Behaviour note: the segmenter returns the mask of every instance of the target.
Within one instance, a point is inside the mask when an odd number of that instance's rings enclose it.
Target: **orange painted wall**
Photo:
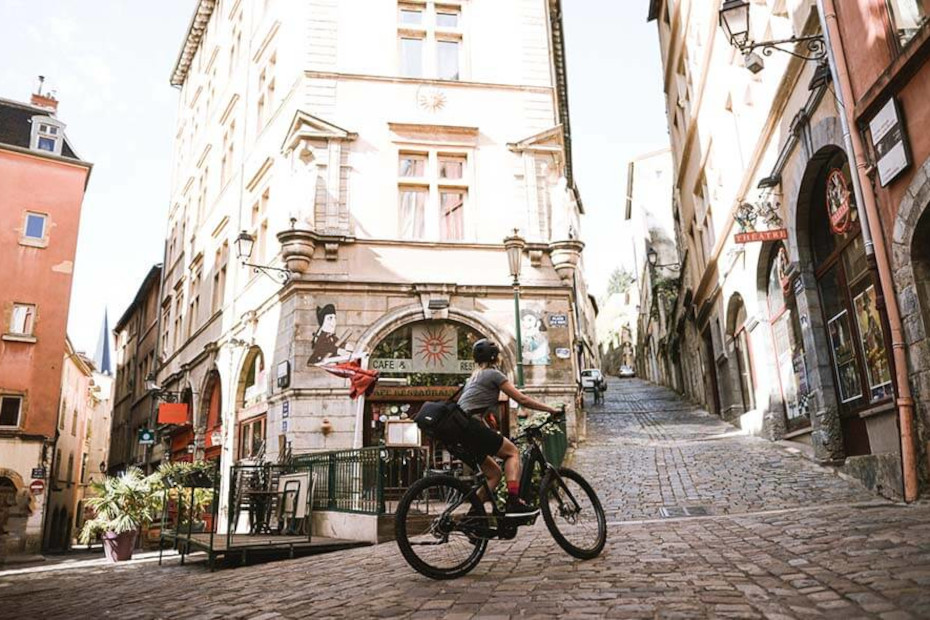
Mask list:
[[[9,331],[13,302],[36,304],[35,344],[0,340],[0,390],[25,393],[20,429],[26,434],[53,436],[57,420],[67,321],[81,208],[89,168],[22,153],[0,149],[0,335]],[[48,214],[48,246],[40,249],[19,244],[26,210]]]
[[[900,57],[893,50],[893,42],[888,40],[890,29],[890,19],[884,0],[834,0],[852,86],[857,105],[861,106],[867,97],[873,96],[878,84],[895,83],[893,63]],[[911,150],[912,166],[885,188],[880,187],[876,173],[875,191],[881,216],[883,232],[887,240],[891,238],[897,212],[916,171],[930,156],[930,132],[925,128],[930,127],[930,62],[924,61],[908,79],[902,80],[894,88],[884,87],[884,91],[877,95],[876,103],[880,105],[894,96],[898,98]],[[915,40],[902,52],[902,56],[912,53],[927,55],[927,51],[918,49],[920,42]],[[859,126],[867,126],[870,116],[856,119]],[[925,8],[930,11],[930,0],[923,0]],[[868,135],[863,141],[868,144]]]

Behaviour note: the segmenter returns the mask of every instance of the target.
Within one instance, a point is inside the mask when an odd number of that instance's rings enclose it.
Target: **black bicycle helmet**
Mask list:
[[[487,339],[480,339],[473,344],[473,358],[476,363],[491,363],[497,360],[500,353],[500,349],[497,344]]]

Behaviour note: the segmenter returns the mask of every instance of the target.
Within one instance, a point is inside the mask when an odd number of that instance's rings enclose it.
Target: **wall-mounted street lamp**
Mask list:
[[[647,251],[647,259],[651,267],[656,268],[665,268],[676,271],[681,269],[681,264],[677,262],[673,263],[661,264],[658,263],[658,253],[651,246]]]
[[[736,48],[743,54],[746,66],[752,73],[757,73],[764,68],[764,61],[754,50],[760,49],[763,56],[769,57],[776,51],[780,51],[800,59],[818,61],[824,59],[827,53],[823,35],[812,35],[778,40],[757,42],[750,39],[750,3],[746,0],[726,0],[719,12],[719,22],[731,45]],[[795,48],[798,44],[802,44],[801,51],[779,47],[783,45]]]
[[[253,268],[256,272],[260,272],[272,279],[281,284],[286,284],[293,275],[292,271],[286,268],[282,268],[265,265],[260,265],[247,262],[251,257],[254,247],[255,241],[255,237],[243,230],[236,239],[236,251],[237,257],[243,265]]]
[[[524,385],[524,374],[523,363],[520,306],[520,283],[519,278],[521,270],[522,255],[526,245],[525,240],[518,235],[519,230],[515,228],[512,235],[504,239],[504,244],[507,254],[510,273],[513,279],[512,285],[514,290],[516,338],[517,372],[517,387],[522,389]]]

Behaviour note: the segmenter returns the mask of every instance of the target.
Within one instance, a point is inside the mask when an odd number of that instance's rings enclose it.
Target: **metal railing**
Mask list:
[[[293,464],[300,467],[308,467],[316,476],[316,485],[313,500],[313,509],[366,514],[384,514],[399,498],[407,487],[424,474],[427,462],[427,452],[425,448],[402,448],[368,447],[359,449],[297,455],[293,456]]]

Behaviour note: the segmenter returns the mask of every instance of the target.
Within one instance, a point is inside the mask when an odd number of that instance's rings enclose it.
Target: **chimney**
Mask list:
[[[52,91],[47,94],[43,94],[42,90],[44,85],[45,77],[40,75],[38,78],[39,83],[38,84],[37,92],[31,95],[30,103],[35,106],[48,109],[52,115],[57,111],[58,101],[54,96],[54,91]]]

